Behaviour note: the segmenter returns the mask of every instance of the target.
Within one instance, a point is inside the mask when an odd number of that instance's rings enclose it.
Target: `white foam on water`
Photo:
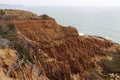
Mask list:
[[[110,40],[114,41],[111,39],[113,38],[106,37],[105,38],[105,39]]]
[[[86,34],[83,33],[79,33],[80,36],[84,36]]]

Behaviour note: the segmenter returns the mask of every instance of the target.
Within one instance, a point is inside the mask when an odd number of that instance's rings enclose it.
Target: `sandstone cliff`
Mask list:
[[[0,24],[0,74],[1,72],[0,79],[3,80],[55,80],[94,80],[113,79],[108,75],[111,74],[117,74],[118,78],[116,79],[119,79],[120,67],[119,59],[120,55],[120,45],[112,42],[112,41],[96,36],[90,36],[86,35],[84,36],[80,36],[75,28],[70,26],[66,27],[60,25],[56,23],[56,21],[48,16],[44,15],[45,16],[37,16],[37,15],[27,11],[11,10],[3,10],[4,14],[1,15]],[[5,16],[10,17],[9,19],[3,16]],[[9,16],[14,16],[12,18]],[[114,66],[111,65],[116,65]]]

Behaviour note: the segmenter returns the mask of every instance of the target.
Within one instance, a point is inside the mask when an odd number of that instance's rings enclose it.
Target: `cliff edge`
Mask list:
[[[2,80],[97,80],[112,79],[117,78],[115,79],[120,79],[120,45],[104,38],[96,36],[92,36],[88,35],[80,36],[75,28],[70,26],[67,27],[60,25],[56,23],[55,19],[52,18],[44,14],[44,15],[39,16],[30,12],[26,11],[16,10],[0,10],[0,75],[1,73],[0,78]]]

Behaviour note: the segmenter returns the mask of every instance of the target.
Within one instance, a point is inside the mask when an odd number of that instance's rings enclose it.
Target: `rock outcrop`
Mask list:
[[[26,18],[27,13],[22,11],[8,10],[4,10],[5,14],[4,15],[15,14],[13,15],[17,16],[21,14],[24,16],[20,16],[16,18],[8,19],[10,20],[2,19],[0,21],[0,34],[1,36],[0,41],[4,42],[0,42],[0,64],[1,62],[0,69],[0,74],[1,72],[0,78],[3,80],[15,80],[13,79],[20,80],[96,80],[105,79],[104,75],[105,75],[103,66],[101,66],[101,60],[113,60],[111,59],[115,56],[110,56],[105,52],[111,52],[113,55],[117,53],[119,55],[120,48],[119,44],[113,43],[112,41],[96,36],[90,36],[88,35],[80,36],[75,28],[70,26],[69,27],[65,27],[58,24],[57,24],[53,18],[45,18],[33,14],[29,12],[30,16]],[[106,75],[113,72],[111,72],[107,71]],[[119,69],[118,72],[114,72],[119,74]],[[4,39],[6,42],[3,41]],[[2,44],[5,43],[5,45]],[[117,67],[119,66],[118,64]]]

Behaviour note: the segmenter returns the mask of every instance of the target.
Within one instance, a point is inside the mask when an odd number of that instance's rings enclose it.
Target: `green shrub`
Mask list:
[[[3,18],[1,19],[5,20],[9,20],[14,19],[19,17],[10,15],[5,15],[1,17]]]
[[[111,73],[116,71],[114,69],[116,68],[116,64],[112,61],[107,60],[103,59],[100,61],[100,65],[102,66],[105,73]]]
[[[96,68],[90,67],[89,67],[87,71],[89,74],[89,79],[92,80],[97,80],[99,76],[98,77],[98,72],[94,69]]]
[[[103,69],[105,73],[120,73],[120,52],[118,51],[117,53],[113,53],[111,54],[110,52],[110,58],[112,55],[113,59],[110,61],[111,60],[102,59],[99,64],[100,64]]]
[[[6,39],[10,41],[12,43],[9,44],[10,48],[12,45],[12,48],[16,49],[19,53],[19,55],[21,55],[25,57],[25,59],[29,60],[31,63],[35,63],[34,62],[32,58],[25,47],[26,46],[26,42],[22,39],[20,38],[18,34],[17,34],[13,24],[10,22],[6,22],[8,23],[4,23],[4,26],[2,23],[0,26],[0,33],[1,37]]]
[[[0,31],[0,34],[2,38],[6,38],[7,36],[7,32],[3,31]]]
[[[9,38],[9,34],[10,35],[16,34],[14,32],[16,31],[13,24],[11,22],[7,22],[7,23],[0,24],[0,34],[2,38]]]
[[[32,63],[34,64],[34,61],[28,52],[24,47],[24,46],[21,45],[21,43],[15,43],[14,46],[17,51],[21,53],[21,55],[22,55],[28,60]]]
[[[6,13],[2,10],[0,10],[0,15],[4,15]]]
[[[52,17],[47,16],[49,15],[44,14],[40,16],[42,19],[48,19]]]

